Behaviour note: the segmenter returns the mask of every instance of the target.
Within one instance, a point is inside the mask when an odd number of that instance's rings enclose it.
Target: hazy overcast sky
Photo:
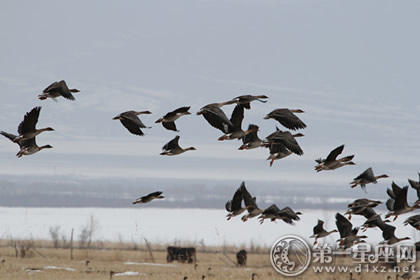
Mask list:
[[[185,1],[3,1],[0,10],[0,32],[2,39],[0,46],[0,80],[1,100],[0,129],[14,133],[24,114],[35,106],[42,106],[38,127],[52,126],[57,131],[44,133],[37,138],[38,145],[51,144],[54,148],[28,157],[16,158],[17,146],[5,138],[0,139],[0,176],[20,174],[33,175],[73,175],[77,177],[159,177],[249,180],[277,180],[283,182],[332,183],[350,193],[348,186],[350,180],[371,165],[378,174],[386,173],[403,185],[407,177],[416,178],[420,167],[420,96],[419,92],[420,39],[418,35],[420,3],[416,1],[369,1],[277,0],[237,1],[231,0]],[[294,155],[277,162],[270,168],[266,160],[268,150],[238,151],[239,141],[217,142],[221,133],[195,114],[205,104],[224,101],[243,94],[264,94],[270,97],[267,103],[253,102],[251,110],[245,112],[244,129],[250,123],[259,124],[261,138],[272,132],[278,124],[273,120],[263,120],[265,114],[276,108],[300,108],[306,112],[298,116],[309,126],[301,132],[306,136],[298,139],[305,153],[301,158]],[[324,157],[334,148],[345,143],[344,155],[355,154],[356,165],[334,171],[316,174],[313,169],[315,158]],[[131,135],[113,117],[126,110],[151,110],[153,115],[140,116],[144,123],[153,127],[142,137]],[[37,97],[52,81],[65,79],[69,86],[80,89],[75,102],[64,99],[39,101]],[[188,105],[193,115],[182,117],[177,123],[180,133],[168,131],[153,122],[170,110]],[[162,146],[179,133],[182,147],[194,146],[198,149],[173,158],[158,156]],[[225,106],[224,110],[229,116],[233,107]],[[389,186],[390,180],[382,186]]]

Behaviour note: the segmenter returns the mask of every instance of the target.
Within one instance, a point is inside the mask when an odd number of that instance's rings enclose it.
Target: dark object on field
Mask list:
[[[196,249],[192,247],[185,248],[169,246],[168,248],[167,246],[167,262],[171,262],[175,260],[182,262],[195,263],[196,261]]]
[[[237,262],[239,266],[246,266],[247,257],[247,253],[245,249],[241,250],[236,254]]]

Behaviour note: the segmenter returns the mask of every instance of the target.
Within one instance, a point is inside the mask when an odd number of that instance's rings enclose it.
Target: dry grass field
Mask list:
[[[35,280],[98,279],[110,279],[110,271],[114,272],[112,279],[158,279],[162,280],[169,279],[182,279],[186,276],[190,279],[236,279],[241,280],[252,279],[252,274],[256,274],[254,279],[288,279],[279,275],[271,266],[269,258],[268,249],[260,249],[260,252],[248,253],[247,267],[237,267],[234,262],[236,259],[235,254],[236,248],[223,249],[227,253],[222,253],[221,248],[207,248],[205,252],[197,250],[197,265],[174,262],[168,264],[166,260],[166,252],[164,247],[152,246],[153,261],[149,252],[146,248],[130,249],[119,249],[115,246],[107,246],[108,249],[73,249],[73,260],[70,260],[70,249],[63,249],[45,248],[46,242],[38,244],[27,251],[25,258],[17,257],[15,248],[4,244],[0,249],[0,280],[10,280],[31,279]],[[295,278],[300,279],[344,279],[350,279],[349,273],[314,273],[310,267],[304,274]],[[354,273],[352,279],[389,279],[396,279],[396,273]],[[348,258],[341,258],[336,261],[335,265],[352,263]],[[118,273],[125,273],[133,275],[122,275]]]

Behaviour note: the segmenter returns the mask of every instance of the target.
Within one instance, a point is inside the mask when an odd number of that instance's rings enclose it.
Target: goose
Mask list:
[[[20,158],[24,155],[31,155],[40,151],[47,148],[54,148],[50,145],[37,146],[36,142],[35,137],[34,137],[27,140],[24,140],[17,143],[19,145],[20,149],[16,156]],[[0,130],[0,134],[6,137],[10,140],[13,141],[17,136]]]
[[[245,215],[241,217],[241,219],[244,223],[245,222],[249,219],[255,217],[259,215],[264,211],[258,207],[256,203],[256,198],[251,196],[251,195],[248,191],[245,186],[244,186],[242,190],[242,194],[248,214]]]
[[[410,225],[418,230],[420,230],[420,214],[416,215],[411,216],[405,220],[404,225],[406,225],[410,224]]]
[[[15,137],[12,141],[16,143],[27,140],[36,136],[45,131],[54,131],[54,129],[50,127],[43,128],[39,129],[36,129],[36,124],[37,124],[41,108],[42,107],[34,107],[31,111],[26,113],[23,120],[19,125],[18,127],[18,131],[19,135]],[[8,134],[11,135],[13,134]]]
[[[369,228],[379,227],[380,228],[384,223],[388,223],[391,222],[390,220],[386,219],[387,220],[382,220],[380,216],[381,215],[375,215],[373,216],[372,216],[365,221],[361,227],[361,229],[363,232],[367,230]]]
[[[152,201],[154,199],[162,199],[165,197],[161,195],[164,192],[158,191],[154,192],[153,192],[145,196],[140,197],[136,199],[136,200],[132,202],[132,204],[136,204],[145,203]]]
[[[251,102],[256,100],[262,102],[262,103],[266,103],[267,101],[261,99],[267,99],[269,98],[265,95],[241,95],[243,96],[239,96],[232,99],[231,101],[233,101],[237,104],[243,105],[244,108],[249,109],[251,108],[250,105]]]
[[[364,206],[365,205],[360,205],[356,204],[348,209],[345,213],[345,215],[349,215],[349,218],[347,219],[351,220],[351,215],[361,215],[368,219],[373,216],[378,214],[370,207]]]
[[[341,145],[330,152],[326,159],[317,159],[316,161],[318,164],[315,168],[316,171],[319,172],[323,170],[334,170],[343,166],[348,165],[355,165],[355,163],[351,161],[353,159],[354,155],[347,156],[339,159],[337,159],[337,156],[342,153],[343,149],[344,149],[344,145]]]
[[[177,127],[176,129],[175,121],[182,116],[185,115],[191,114],[191,113],[187,111],[191,108],[189,106],[187,107],[181,107],[173,111],[169,112],[165,115],[157,120],[155,123],[162,123],[163,126],[168,130],[172,130],[178,132]]]
[[[322,238],[327,236],[335,232],[339,232],[335,229],[331,231],[326,231],[323,227],[324,221],[318,219],[317,225],[313,228],[313,235],[309,237],[311,238],[315,238],[314,245],[313,243],[314,247],[317,243],[318,238]]]
[[[366,237],[368,236],[364,235],[359,236],[357,235],[359,228],[353,228],[353,226],[350,221],[345,218],[344,216],[339,213],[337,213],[335,217],[336,217],[336,225],[338,230],[340,234],[339,244],[341,248],[346,249],[352,247],[354,244],[359,243],[364,241],[361,239],[368,238]]]
[[[226,216],[228,221],[229,220],[233,217],[242,214],[247,208],[247,206],[243,207],[242,208],[243,193],[245,188],[245,184],[246,183],[242,182],[240,187],[236,190],[233,196],[232,200],[227,201],[225,205],[225,209],[229,212],[227,216]]]
[[[291,151],[282,144],[280,143],[271,143],[273,144],[269,144],[269,155],[266,160],[270,160],[270,166],[271,168],[275,160],[279,160],[288,156],[292,154],[293,152]],[[299,133],[292,136],[297,137],[303,136],[304,135]]]
[[[127,111],[120,114],[113,118],[113,120],[120,120],[120,121],[127,130],[134,135],[143,136],[144,134],[141,128],[149,128],[151,127],[146,127],[143,123],[139,118],[138,115],[145,114],[153,114],[149,111],[136,111],[130,110],[132,111]]]
[[[250,132],[242,137],[243,146],[242,144],[239,148],[239,150],[245,150],[257,148],[263,146],[263,141],[259,138],[257,133],[258,133],[259,128],[257,125],[251,124],[248,127],[248,131],[250,131]]]
[[[271,221],[275,221],[275,214],[279,212],[281,210],[276,206],[278,205],[273,204],[268,207],[269,208],[264,209],[260,216],[259,217],[260,224],[262,224],[264,221],[264,219],[270,219]]]
[[[392,190],[388,189],[387,190],[388,195],[391,197],[386,203],[387,208],[389,211],[385,216],[385,218],[389,218],[391,216],[395,216],[394,221],[398,218],[399,215],[407,213],[415,210],[420,208],[420,204],[414,204],[413,206],[409,206],[407,200],[408,185],[402,188],[401,188],[393,182],[392,183]]]
[[[48,98],[52,98],[54,101],[57,97],[61,96],[67,99],[74,101],[75,99],[76,98],[72,95],[72,91],[73,93],[77,92],[81,92],[77,89],[69,89],[65,81],[63,80],[62,80],[58,82],[56,81],[54,82],[46,88],[44,89],[42,94],[37,97],[41,100],[44,100]]]
[[[282,209],[279,212],[275,213],[275,219],[280,219],[289,224],[294,225],[294,221],[299,221],[300,219],[301,218],[297,215],[302,215],[302,213],[293,211],[290,207],[286,207]]]
[[[294,225],[294,221],[299,221],[300,219],[298,215],[302,215],[302,213],[293,211],[290,207],[286,207],[282,209],[280,209],[274,204],[273,204],[263,211],[259,217],[261,225],[265,219],[271,219],[272,222],[276,220],[276,219],[280,219],[289,224]]]
[[[350,208],[356,206],[362,206],[374,208],[383,202],[376,200],[372,200],[364,198],[360,198],[362,199],[357,199],[352,202],[353,203],[348,204],[348,208]]]
[[[237,105],[236,105],[232,113],[230,121],[231,121],[232,125],[232,126],[228,128],[227,133],[226,133],[222,136],[218,138],[219,141],[236,139],[240,139],[244,137],[246,135],[253,132],[256,132],[255,128],[252,128],[245,131],[243,131],[241,127],[242,125],[242,121],[244,117],[244,106],[240,104],[239,104]]]
[[[303,151],[300,147],[295,138],[296,137],[303,137],[304,135],[300,133],[292,134],[288,131],[281,131],[276,126],[276,132],[273,133],[266,137],[266,141],[262,144],[269,147],[270,154],[267,160],[271,160],[270,163],[270,167],[272,166],[275,160],[281,159],[286,157],[294,153],[298,155],[303,155]]]
[[[377,179],[384,178],[388,178],[389,176],[385,174],[379,175],[380,176],[375,176],[371,167],[365,170],[365,171],[355,178],[353,180],[350,184],[351,184],[351,188],[355,188],[358,185],[360,185],[362,189],[366,192],[366,184],[372,183],[376,184],[377,183]]]
[[[272,133],[266,137],[266,144],[281,144],[293,153],[297,154],[298,155],[303,155],[303,151],[297,142],[295,138],[296,137],[300,137],[304,136],[304,135],[300,133],[292,134],[291,132],[287,131],[283,131],[279,130],[276,126],[276,131]]]
[[[228,101],[226,102],[209,104],[201,108],[196,114],[199,115],[203,115],[203,116],[207,121],[210,125],[220,130],[224,133],[228,133],[228,131],[233,125],[221,108],[222,106],[227,105],[233,104],[236,103],[232,101]]]
[[[396,227],[383,223],[380,227],[382,231],[382,235],[384,239],[383,241],[378,244],[384,244],[391,245],[397,243],[401,241],[407,240],[411,239],[409,237],[397,238],[395,235],[395,233]]]
[[[284,126],[289,129],[293,130],[302,129],[306,127],[306,124],[297,117],[294,113],[304,113],[304,111],[300,109],[295,109],[279,108],[281,109],[276,109],[271,112],[264,117],[264,119],[274,119],[281,123]]]
[[[411,187],[416,190],[417,196],[418,198],[416,202],[415,202],[416,204],[420,202],[420,173],[418,173],[419,177],[419,181],[416,181],[409,179],[408,180]]]
[[[162,155],[172,156],[176,155],[181,154],[187,151],[192,150],[197,150],[193,147],[189,147],[184,149],[180,147],[178,143],[179,141],[180,136],[176,136],[175,138],[170,141],[162,147],[163,152],[159,154]]]

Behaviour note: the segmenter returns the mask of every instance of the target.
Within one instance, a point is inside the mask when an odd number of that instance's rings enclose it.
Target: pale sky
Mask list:
[[[350,193],[348,182],[371,165],[377,175],[386,173],[400,184],[407,184],[406,178],[417,178],[420,154],[420,101],[418,76],[420,40],[418,34],[420,2],[414,1],[347,1],[301,0],[246,1],[224,0],[190,1],[77,1],[64,2],[58,1],[3,1],[0,10],[0,31],[2,35],[0,75],[1,104],[0,129],[14,134],[24,114],[36,106],[42,106],[38,127],[52,126],[57,131],[44,133],[37,138],[38,145],[51,144],[54,148],[28,157],[16,158],[17,145],[4,138],[0,139],[0,174],[4,177],[15,175],[70,175],[75,177],[172,178],[223,180],[251,180],[292,182],[332,184]],[[300,117],[307,125],[298,141],[305,153],[302,157],[294,156],[278,161],[270,168],[266,159],[269,150],[238,151],[239,141],[217,142],[222,133],[194,114],[206,104],[224,101],[243,94],[264,94],[270,97],[266,103],[253,102],[251,110],[245,112],[244,129],[251,123],[259,125],[261,139],[273,131],[278,122],[262,118],[275,108],[299,108],[305,111]],[[328,156],[329,151],[342,144],[346,144],[343,155],[355,154],[356,165],[318,174],[314,172],[315,159]],[[132,135],[113,117],[126,110],[150,110],[154,114],[141,116],[143,122],[151,127],[143,138]],[[39,101],[37,97],[50,82],[65,79],[70,87],[79,88],[75,102],[64,99]],[[168,112],[182,106],[191,106],[192,115],[183,117],[176,122],[180,133],[168,131],[153,122]],[[162,146],[179,133],[181,147],[193,146],[198,149],[172,158],[159,156]],[[233,107],[225,106],[224,111],[230,116]],[[391,179],[382,184],[383,190],[390,185]]]

